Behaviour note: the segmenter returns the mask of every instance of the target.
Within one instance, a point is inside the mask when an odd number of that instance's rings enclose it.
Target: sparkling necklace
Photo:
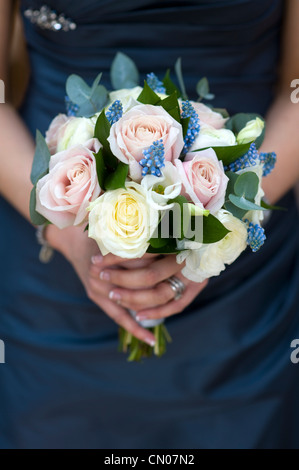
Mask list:
[[[24,13],[25,17],[29,19],[33,24],[37,24],[40,28],[55,31],[62,31],[66,32],[70,31],[74,31],[77,27],[76,23],[70,19],[65,17],[64,13],[58,14],[56,11],[45,5],[42,5],[39,9],[31,8],[26,9]]]

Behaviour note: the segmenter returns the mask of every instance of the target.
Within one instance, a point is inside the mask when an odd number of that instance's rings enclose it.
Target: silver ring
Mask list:
[[[182,296],[186,288],[186,287],[182,281],[176,277],[174,276],[173,276],[165,280],[170,284],[170,286],[171,288],[175,294],[174,300],[176,301],[180,299]]]

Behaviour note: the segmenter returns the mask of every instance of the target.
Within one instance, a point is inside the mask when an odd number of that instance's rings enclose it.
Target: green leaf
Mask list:
[[[102,189],[106,188],[105,187],[105,179],[107,175],[107,169],[105,163],[103,152],[103,151],[102,147],[97,154],[94,154],[96,162],[96,166],[98,181],[101,188]]]
[[[128,165],[124,163],[119,161],[116,170],[112,173],[107,176],[105,180],[105,189],[108,190],[113,190],[121,188],[125,188],[125,183],[128,173],[129,169]]]
[[[273,205],[270,205],[263,200],[261,201],[261,205],[264,209],[268,210],[281,211],[288,211],[288,209],[287,208]]]
[[[168,239],[158,237],[156,238],[151,238],[149,242],[152,248],[161,248],[167,245],[168,241]]]
[[[259,188],[259,179],[256,173],[250,171],[237,176],[234,186],[234,192],[236,196],[244,197],[246,199],[254,203],[254,200]]]
[[[114,89],[131,88],[136,87],[139,83],[139,73],[137,68],[133,60],[123,53],[118,52],[112,64],[110,75],[111,77],[111,82],[114,88]]]
[[[182,63],[181,58],[178,58],[175,65],[175,70],[176,74],[179,84],[181,91],[182,99],[184,100],[188,100],[188,96],[186,92],[186,88],[184,82],[182,71]]]
[[[29,206],[30,212],[30,216],[32,224],[37,225],[42,225],[48,222],[43,216],[36,211],[36,184],[31,191],[30,200],[30,208]]]
[[[146,81],[144,81],[144,87],[137,99],[140,103],[153,105],[157,105],[161,100],[159,96],[150,88]]]
[[[247,143],[247,144],[236,145],[232,146],[226,146],[212,147],[216,154],[218,159],[222,161],[224,166],[226,166],[232,163],[242,156],[247,153],[250,147],[251,143]],[[193,152],[197,152],[203,150],[205,150],[211,147],[207,147],[203,149],[194,150]]]
[[[49,168],[49,164],[51,156],[49,149],[44,138],[41,133],[37,129],[36,136],[36,147],[30,176],[32,184],[35,185],[39,179],[47,173]]]
[[[189,118],[181,118],[181,123],[183,130],[183,138],[185,138],[187,133],[191,117],[187,117]]]
[[[99,116],[96,123],[94,137],[98,139],[102,145],[104,150],[103,151],[103,155],[106,167],[113,169],[116,169],[118,163],[118,159],[112,154],[108,140],[110,133],[111,126],[107,118],[104,109]]]
[[[72,102],[78,105],[83,105],[87,101],[88,101],[91,95],[91,89],[85,81],[78,75],[73,74],[68,77],[66,84],[66,91],[68,96]]]
[[[151,244],[147,250],[147,253],[162,254],[177,254],[181,251],[177,249],[177,243],[176,239],[170,238],[167,240],[167,244],[159,248],[160,247],[154,248]]]
[[[170,69],[168,69],[163,80],[163,84],[166,90],[166,94],[170,95],[174,93],[178,94],[177,95],[177,97],[178,99],[181,95],[179,88],[177,87],[171,79],[170,76]]]
[[[90,101],[92,105],[94,110],[94,114],[95,114],[101,111],[106,105],[109,99],[109,94],[106,88],[102,85],[98,85],[94,90],[90,98]],[[80,110],[81,112],[81,107]]]
[[[203,242],[204,244],[208,244],[215,243],[221,240],[230,232],[217,218],[210,214],[208,217],[203,217]]]
[[[238,113],[230,118],[226,123],[225,126],[227,129],[231,130],[236,134],[237,134],[245,127],[248,122],[257,118],[258,117],[264,121],[263,117],[261,115],[254,113]],[[265,127],[262,133],[255,142],[255,143],[258,149],[260,147],[264,139],[265,133]]]
[[[205,77],[200,80],[199,81],[196,86],[196,90],[200,98],[206,98],[204,99],[210,100],[214,99],[215,95],[211,94],[208,80],[206,77]]]
[[[229,196],[229,200],[236,206],[239,208],[247,211],[252,210],[267,210],[261,206],[259,206],[254,203],[250,201],[249,201],[242,196],[238,196],[231,194]]]
[[[176,92],[175,94],[174,92],[173,94],[164,99],[157,103],[157,105],[163,107],[174,119],[180,123],[181,122],[180,111],[179,105]]]

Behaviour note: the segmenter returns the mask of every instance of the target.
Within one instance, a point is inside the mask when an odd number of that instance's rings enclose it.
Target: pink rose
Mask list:
[[[74,119],[74,117],[68,117],[64,114],[59,114],[59,115],[55,117],[51,123],[49,128],[47,132],[46,133],[46,139],[45,139],[50,151],[51,155],[54,155],[57,151],[57,147],[59,139],[61,139],[64,133],[66,126],[70,121]]]
[[[201,103],[194,102],[192,101],[191,103],[195,110],[201,122],[216,129],[220,129],[224,128],[227,118],[223,118],[223,117],[220,113],[213,111],[207,106]]]
[[[113,154],[122,162],[129,164],[131,178],[137,181],[141,179],[142,168],[138,162],[144,158],[143,151],[151,146],[153,142],[162,139],[165,150],[165,160],[173,162],[179,157],[184,145],[182,129],[182,126],[174,119],[160,106],[146,105],[141,104],[136,106],[125,114],[122,118],[111,127],[110,135],[108,139]]]
[[[229,179],[225,174],[222,162],[219,161],[214,150],[210,149],[187,154],[184,161],[177,160],[175,164],[180,174],[184,190],[182,194],[194,203],[208,210],[212,213],[216,213],[224,204],[226,190]]]
[[[49,173],[38,181],[36,191],[37,204],[35,209],[48,220],[61,229],[66,227],[83,223],[87,218],[87,209],[90,203],[96,199],[101,193],[101,189],[98,182],[95,158],[92,152],[98,152],[101,145],[97,139],[92,139],[84,145],[80,145],[53,155],[50,161]]]

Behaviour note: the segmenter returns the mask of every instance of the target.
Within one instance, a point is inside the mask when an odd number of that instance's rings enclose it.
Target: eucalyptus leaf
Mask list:
[[[107,176],[105,180],[105,189],[108,190],[115,190],[120,188],[124,188],[125,190],[125,184],[129,169],[128,165],[124,163],[119,161],[116,170],[112,173]]]
[[[36,184],[32,189],[30,197],[30,206],[29,208],[30,212],[30,216],[32,224],[38,226],[38,225],[42,225],[48,222],[46,218],[45,218],[40,214],[36,211]]]
[[[49,149],[44,138],[41,133],[37,129],[36,136],[36,147],[30,176],[32,184],[35,185],[39,179],[47,173],[49,168],[49,164],[51,156]]]
[[[200,98],[213,99],[214,97],[215,96],[210,94],[210,89],[208,79],[205,77],[204,77],[197,83],[196,88],[196,90]],[[212,98],[209,98],[209,96],[212,96]]]
[[[115,90],[116,89],[129,88],[133,88],[139,85],[139,73],[137,68],[135,64],[132,59],[122,52],[118,52],[112,64],[111,71],[111,82]]]
[[[250,201],[249,201],[242,196],[238,196],[231,194],[229,196],[229,200],[237,207],[239,208],[247,211],[252,210],[257,210],[261,211],[262,210],[267,210],[261,206],[259,206],[254,203]]]
[[[94,114],[95,114],[101,111],[106,106],[109,99],[109,94],[106,88],[102,85],[98,85],[94,90],[90,98],[90,101],[95,111]]]
[[[230,117],[228,112],[227,109],[223,108],[217,108],[213,107],[212,109],[213,111],[218,113],[222,115],[223,118],[228,118]]]
[[[181,95],[183,100],[188,100],[188,96],[186,92],[186,89],[183,77],[182,68],[182,63],[181,58],[178,58],[175,64],[175,70],[176,74],[179,84],[181,91]]]
[[[66,91],[68,96],[72,102],[78,105],[83,105],[87,101],[88,101],[91,95],[91,89],[85,81],[78,75],[73,74],[68,77],[66,84]]]
[[[226,175],[229,179],[226,191],[226,199],[228,199],[229,194],[234,194],[234,187],[235,183],[238,178],[239,175],[233,172],[229,171],[225,173],[227,174]]]
[[[92,96],[98,86],[100,82],[102,77],[102,73],[100,73],[96,78],[93,83],[92,87],[91,88],[91,96]]]
[[[234,192],[236,196],[244,197],[246,199],[254,203],[254,200],[259,188],[259,179],[256,173],[248,171],[238,176],[235,182],[234,187]]]
[[[245,215],[248,211],[248,210],[241,209],[233,204],[230,200],[227,200],[224,205],[224,208],[228,211],[235,217],[241,220],[242,220]]]

